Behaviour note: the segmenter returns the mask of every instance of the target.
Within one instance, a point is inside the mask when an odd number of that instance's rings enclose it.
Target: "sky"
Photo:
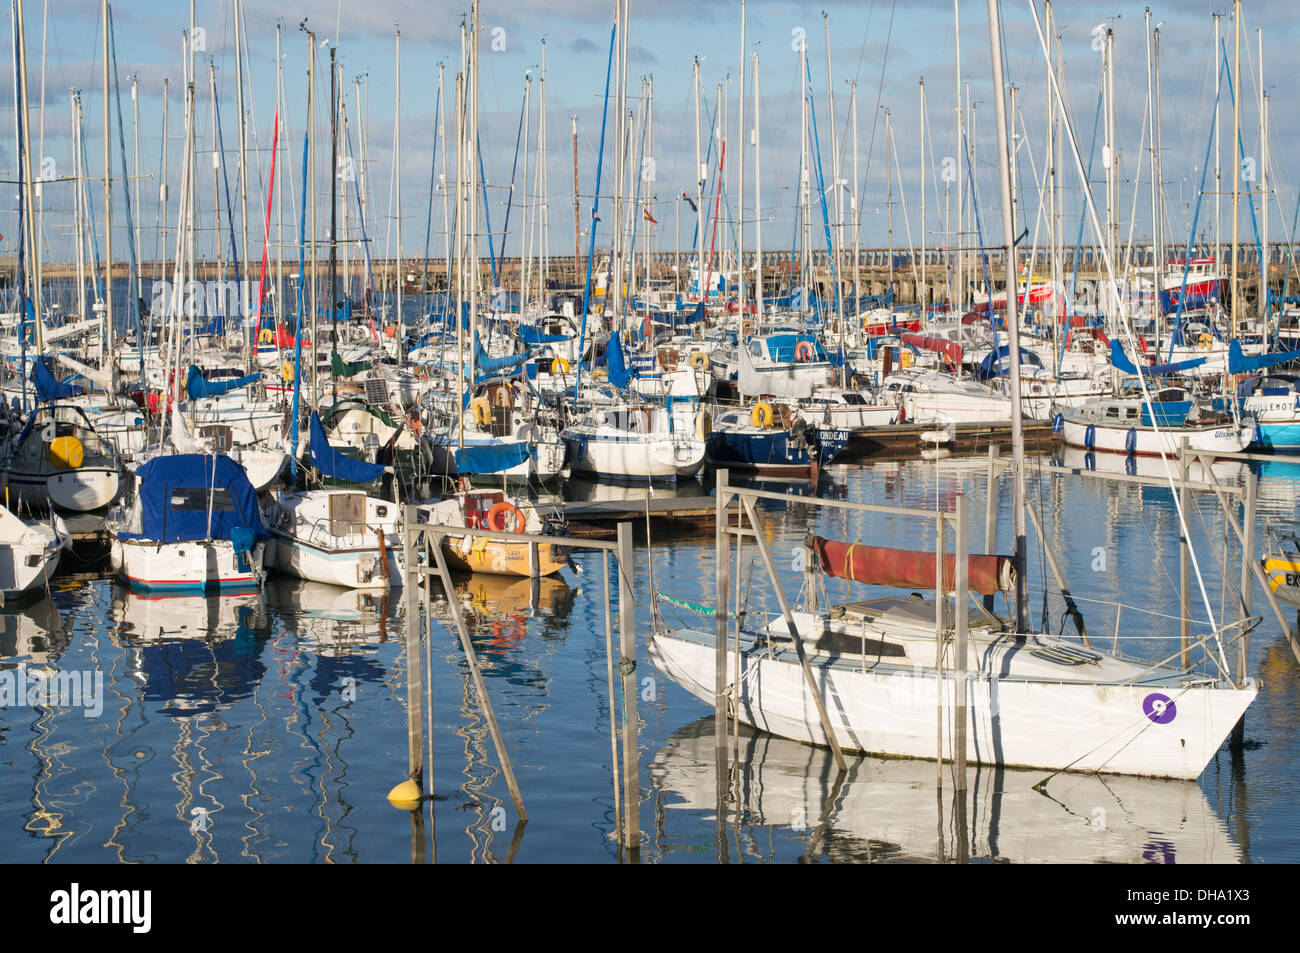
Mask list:
[[[753,0],[746,5],[746,131],[739,122],[741,0],[632,0],[628,31],[627,106],[635,115],[634,160],[645,170],[633,199],[660,223],[638,232],[638,248],[690,248],[695,217],[680,194],[696,195],[693,65],[699,59],[705,149],[721,84],[727,153],[720,245],[737,240],[729,222],[743,216],[745,247],[753,249],[760,221],[765,250],[794,247],[800,158],[800,39],[805,43],[817,148],[810,161],[813,247],[826,247],[820,185],[846,248],[854,243],[849,198],[856,189],[862,211],[858,238],[863,248],[888,245],[900,248],[956,244],[956,176],[974,178],[980,232],[968,223],[966,244],[997,244],[1001,231],[987,5],[976,0],[953,2],[866,0],[808,3]],[[239,208],[234,2],[195,2],[197,191],[200,257],[230,256],[224,181],[214,181],[213,81],[240,257],[260,257],[276,93],[276,39],[279,25],[284,98],[277,175],[284,185],[285,243],[297,235],[310,30],[315,35],[317,234],[324,239],[329,227],[329,50],[335,48],[348,122],[347,149],[366,176],[365,234],[376,257],[397,254],[394,141],[400,135],[401,233],[403,256],[443,255],[446,245],[442,222],[445,190],[429,188],[453,139],[449,179],[454,183],[455,83],[468,0],[301,0],[244,6],[246,124],[249,155],[249,239],[243,239]],[[480,10],[480,132],[494,252],[522,253],[525,192],[533,220],[545,204],[551,255],[573,254],[572,116],[577,116],[581,240],[585,254],[601,144],[602,101],[615,0],[483,1]],[[24,0],[32,161],[54,178],[42,185],[43,256],[50,261],[72,260],[74,246],[71,89],[81,89],[89,193],[103,245],[103,124],[101,4],[92,0]],[[1122,231],[1144,241],[1151,235],[1151,151],[1146,124],[1148,77],[1144,6],[1117,1],[1056,3],[1055,24],[1073,133],[1099,202],[1104,197],[1101,142],[1094,139],[1101,61],[1098,38],[1107,26],[1116,34],[1116,119]],[[1152,24],[1159,24],[1160,160],[1166,243],[1186,244],[1195,215],[1198,239],[1213,242],[1215,226],[1214,190],[1212,141],[1216,69],[1212,2],[1172,0],[1151,7]],[[145,260],[159,256],[164,104],[167,111],[168,229],[175,230],[183,145],[182,36],[190,17],[182,4],[137,0],[112,6],[128,174],[136,175],[131,79],[139,89],[140,178],[129,182]],[[1288,159],[1300,129],[1285,92],[1296,31],[1288,4],[1277,0],[1243,4],[1241,137],[1251,189],[1260,187],[1264,167],[1258,107],[1261,48],[1265,88],[1281,107],[1269,115],[1269,235],[1274,241],[1290,237],[1297,193]],[[1006,82],[1017,86],[1017,233],[1027,228],[1039,245],[1048,241],[1039,185],[1046,161],[1046,66],[1029,4],[1002,2]],[[0,155],[0,178],[16,181],[13,8],[0,54],[0,121],[10,131]],[[1083,195],[1073,156],[1065,147],[1061,164],[1063,243],[1078,239]],[[125,258],[127,233],[115,100],[110,100],[114,179],[114,258]],[[974,160],[968,172],[956,131],[955,17],[960,16],[961,70],[974,117],[966,136]],[[606,134],[597,247],[608,246],[613,219],[613,105]],[[10,183],[0,204],[0,258],[16,254],[18,195]],[[761,212],[755,209],[752,53],[760,56]],[[1225,85],[1221,95],[1220,191],[1230,191],[1232,110]],[[545,54],[545,203],[537,196],[539,100]],[[652,137],[639,125],[643,77],[653,79]],[[531,78],[527,148],[517,146],[526,75]],[[350,183],[348,241],[360,241],[354,182]],[[742,141],[746,143],[744,213],[735,197]],[[921,80],[925,80],[927,155],[921,156]],[[1230,5],[1218,10],[1231,59]],[[837,208],[833,167],[838,146],[842,200]],[[1225,241],[1230,229],[1226,199],[1217,218]],[[704,187],[708,202],[718,202],[712,170]],[[921,229],[921,176],[926,178],[926,225]],[[856,83],[857,151],[849,100]],[[401,67],[399,121],[396,66],[399,27]],[[435,151],[435,112],[447,120]],[[1243,204],[1242,240],[1255,238]],[[439,66],[445,67],[442,108],[437,107]],[[887,156],[886,111],[893,141]]]

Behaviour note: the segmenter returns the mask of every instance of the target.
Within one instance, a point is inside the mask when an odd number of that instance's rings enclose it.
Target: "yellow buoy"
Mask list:
[[[48,461],[57,469],[76,469],[82,465],[84,458],[84,448],[80,441],[74,436],[61,436],[54,439],[49,445],[47,452]]]
[[[754,407],[751,414],[751,418],[754,426],[762,428],[771,427],[774,419],[772,405],[765,401],[759,401]]]
[[[400,810],[405,810],[409,811],[418,809],[420,804],[422,792],[420,786],[413,780],[409,779],[398,784],[388,793],[387,798],[391,805]]]
[[[504,386],[499,386],[495,392],[493,401],[496,407],[508,408],[510,405],[510,393],[508,388]]]
[[[552,374],[563,376],[567,376],[570,370],[570,364],[565,358],[555,358],[552,363]]]
[[[691,353],[690,362],[691,367],[697,370],[708,370],[710,366],[710,359],[708,354],[699,351]]]

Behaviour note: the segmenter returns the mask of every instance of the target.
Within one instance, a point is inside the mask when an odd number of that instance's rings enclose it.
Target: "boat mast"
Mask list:
[[[1016,633],[1028,632],[1028,610],[1026,562],[1024,460],[1024,441],[1021,398],[1020,352],[1016,292],[1015,240],[1011,201],[1010,161],[1002,60],[1002,34],[997,0],[987,0],[998,147],[999,173],[1007,292],[1006,323],[1008,335],[1012,400],[1012,433],[1014,469],[1014,503],[1013,507],[1014,559],[1016,574]]]
[[[101,334],[100,366],[102,370],[105,366],[105,360],[113,355],[113,305],[112,282],[113,257],[112,246],[111,191],[111,137],[109,133],[109,0],[103,0],[102,6],[103,56],[102,72],[103,76],[104,184],[104,205],[106,244],[105,263],[105,324]],[[38,291],[36,319],[39,325],[41,318]]]
[[[756,51],[753,55],[753,111],[754,133],[753,139],[754,151],[754,209],[755,231],[755,275],[754,290],[756,319],[755,324],[761,319],[763,304],[763,281],[762,264],[763,258],[761,232],[761,149],[759,97],[759,56]]]
[[[1269,159],[1267,117],[1268,97],[1264,90],[1264,71],[1262,30],[1257,30],[1259,73],[1260,160],[1260,200],[1261,204],[1260,237],[1262,256],[1259,264],[1260,272],[1259,301],[1260,316],[1263,323],[1263,351],[1268,352],[1270,311],[1268,295],[1268,274],[1270,253],[1268,237],[1268,165]]]
[[[736,231],[738,266],[738,312],[742,324],[744,320],[746,296],[745,279],[744,238],[744,186],[745,164],[744,130],[745,124],[745,92],[746,1],[742,0],[741,5],[740,38],[740,52],[737,123],[738,131],[738,170],[737,211],[739,219]]]
[[[1240,103],[1241,97],[1240,74],[1240,32],[1241,9],[1240,0],[1234,0],[1233,15],[1234,28],[1233,105],[1233,149],[1232,180],[1231,279],[1231,337],[1237,337],[1239,313],[1238,277],[1239,255],[1238,241],[1239,197],[1242,162],[1240,132]]]

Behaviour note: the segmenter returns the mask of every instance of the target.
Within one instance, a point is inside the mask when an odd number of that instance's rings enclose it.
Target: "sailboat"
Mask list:
[[[937,565],[936,555],[811,536],[804,550],[809,600],[802,611],[792,611],[781,591],[751,499],[763,494],[737,490],[749,514],[751,538],[763,556],[782,605],[782,617],[767,624],[748,621],[730,641],[726,573],[721,570],[715,629],[665,629],[656,621],[648,652],[654,665],[696,697],[718,706],[722,692],[732,695],[736,719],[745,725],[798,741],[852,751],[918,758],[942,757],[945,750],[977,764],[1196,779],[1260,691],[1258,681],[1228,673],[1220,629],[1206,636],[1205,665],[1194,669],[1172,664],[1180,653],[1152,665],[1029,629],[1025,564],[1024,439],[1019,401],[1013,401],[1015,556],[966,554],[964,499],[948,517],[957,521],[960,553],[950,553]],[[1016,285],[1005,103],[997,99],[1007,285]],[[819,608],[816,596],[821,578],[837,578],[904,591],[900,594]],[[1006,620],[968,598],[972,590],[988,596],[1015,591],[1015,618]],[[1014,299],[1007,302],[1013,394],[1019,387],[1019,341]],[[1003,90],[1000,42],[994,44],[993,87]],[[1001,37],[996,0],[989,0],[990,35]],[[718,565],[729,565],[727,537],[719,534]],[[933,600],[919,595],[925,588],[937,591]]]

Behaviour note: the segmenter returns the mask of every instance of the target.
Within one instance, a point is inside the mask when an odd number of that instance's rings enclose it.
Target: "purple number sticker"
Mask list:
[[[1167,695],[1160,693],[1151,693],[1143,701],[1143,711],[1150,720],[1157,724],[1167,724],[1172,722],[1176,716],[1176,706]]]

